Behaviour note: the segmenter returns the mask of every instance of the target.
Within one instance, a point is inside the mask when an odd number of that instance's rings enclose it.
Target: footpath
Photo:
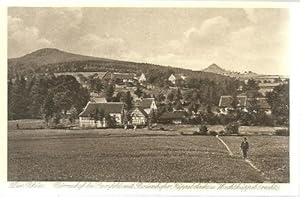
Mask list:
[[[264,183],[266,183],[270,182],[268,177],[266,177],[264,173],[252,163],[252,161],[248,159],[243,160],[249,165],[256,171],[260,173],[261,173],[261,175],[264,179],[265,180]],[[227,144],[217,135],[216,134],[216,138],[225,146],[227,150],[229,155],[232,156],[234,156],[233,152],[231,150]]]

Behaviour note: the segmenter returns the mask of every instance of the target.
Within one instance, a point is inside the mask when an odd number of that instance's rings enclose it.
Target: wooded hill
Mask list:
[[[8,59],[8,74],[9,78],[14,78],[17,74],[25,76],[32,75],[32,73],[48,73],[71,72],[88,72],[95,71],[99,72],[103,71],[120,72],[134,73],[139,74],[143,73],[148,74],[148,73],[163,74],[164,77],[169,75],[173,73],[178,73],[183,74],[192,78],[205,79],[214,80],[212,81],[221,82],[230,79],[229,77],[213,73],[209,73],[200,71],[193,71],[188,69],[176,68],[168,66],[164,66],[146,63],[140,63],[127,61],[123,61],[89,56],[80,55],[67,52],[52,48],[45,48],[33,52],[18,58],[14,58]]]

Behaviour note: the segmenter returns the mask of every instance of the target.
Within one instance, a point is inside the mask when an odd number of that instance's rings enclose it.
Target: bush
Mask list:
[[[225,131],[223,130],[218,133],[221,135],[225,134]]]
[[[217,132],[213,130],[208,132],[210,133],[209,134],[214,136],[218,135],[218,132]]]
[[[207,135],[208,134],[208,130],[206,125],[201,125],[199,128],[199,133],[203,135]]]
[[[237,122],[232,122],[228,124],[225,129],[226,133],[233,134],[238,134],[239,132],[239,123]]]
[[[289,136],[289,129],[277,129],[275,132],[276,135],[281,136]]]
[[[193,132],[193,135],[207,135],[208,133],[208,131],[207,126],[203,125],[201,125],[198,129],[198,131]]]

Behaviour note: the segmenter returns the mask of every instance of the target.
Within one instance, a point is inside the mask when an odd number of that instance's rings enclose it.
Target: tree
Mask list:
[[[90,114],[92,119],[93,119],[96,125],[97,121],[102,121],[103,119],[104,117],[105,119],[105,111],[102,109],[99,110],[97,107],[93,112],[93,113]]]
[[[174,101],[174,97],[175,97],[173,93],[174,92],[170,92],[167,96],[167,98],[169,102],[173,102]]]
[[[28,107],[29,107],[29,111],[31,118],[40,118],[42,117],[42,113],[41,109],[44,101],[46,97],[48,92],[47,79],[40,77],[41,78],[36,78],[33,84],[32,85],[31,90],[29,93],[30,103]]]
[[[175,110],[183,110],[183,108],[182,104],[180,100],[178,100],[177,102],[176,100],[175,107],[174,105]]]
[[[268,92],[266,96],[269,104],[271,106],[272,114],[276,122],[276,124],[283,125],[289,125],[289,83],[285,84],[283,84],[275,87],[273,91],[272,92]]]
[[[10,83],[8,89],[9,87],[9,95],[10,99],[9,104],[9,117],[12,119],[23,119],[29,117],[28,111],[29,101],[28,90],[26,85],[26,81],[25,77],[21,76],[17,76],[14,83]]]
[[[174,95],[174,99],[175,101],[179,101],[183,98],[182,95],[182,94],[179,88],[178,87]]]
[[[77,110],[73,105],[70,110],[70,114],[69,121],[72,123],[74,123],[76,118],[78,117],[78,111]]]
[[[111,101],[115,90],[114,89],[114,85],[113,83],[109,83],[105,86],[104,92],[105,94],[105,98],[108,100],[106,101]]]
[[[237,110],[239,102],[238,97],[237,99],[237,95],[235,92],[232,96],[232,99],[231,106],[235,112],[235,110]]]
[[[142,96],[143,92],[138,84],[136,91],[135,89],[134,93],[140,98]]]
[[[8,82],[8,118],[9,120],[13,119],[14,116],[13,111],[13,98],[14,100],[13,93],[14,85],[11,79],[9,79]]]
[[[131,108],[132,110],[133,104],[133,99],[129,91],[124,94],[122,96],[120,100],[125,103],[125,108],[128,112]]]
[[[155,97],[158,102],[160,103],[164,101],[165,101],[166,97],[165,98],[164,94],[160,93],[157,95],[155,96],[157,97]]]
[[[239,123],[237,122],[233,122],[229,123],[225,128],[225,130],[227,133],[234,134],[238,134],[239,132]]]
[[[106,122],[108,127],[115,127],[116,126],[116,122],[115,118],[110,116],[109,113],[105,113],[104,116]]]
[[[148,122],[148,128],[151,129],[152,128],[152,124],[157,122],[157,115],[155,111],[153,110],[152,109],[149,115]]]
[[[55,112],[57,112],[57,109],[54,103],[53,99],[53,95],[51,94],[49,94],[44,101],[44,102],[42,106],[42,111],[44,119],[46,122],[48,126],[50,120],[54,115]]]

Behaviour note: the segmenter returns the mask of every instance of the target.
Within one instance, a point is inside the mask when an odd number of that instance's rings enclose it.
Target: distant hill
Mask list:
[[[254,78],[260,75],[251,71],[246,72],[242,73],[233,71],[229,71],[224,69],[217,65],[217,64],[214,63],[212,64],[206,68],[201,71],[205,72],[212,73],[236,78]]]
[[[226,74],[230,72],[220,67],[214,63],[212,64],[206,68],[201,71],[205,72],[209,72],[212,73],[225,75]]]
[[[21,57],[8,59],[8,62],[9,68],[22,69],[20,70],[27,69],[32,70],[34,66],[35,67],[37,66],[39,67],[45,65],[62,63],[81,61],[115,61],[109,59],[93,57],[91,56],[87,56],[76,54],[71,53],[59,50],[60,49],[50,48],[44,48],[25,55]]]
[[[214,73],[208,73],[200,71],[194,71],[187,69],[177,68],[168,66],[164,66],[146,63],[141,63],[103,58],[88,56],[66,52],[58,49],[52,48],[45,48],[33,52],[18,58],[14,58],[8,59],[8,71],[9,77],[13,77],[17,74],[27,75],[31,75],[34,73],[46,73],[75,72],[101,72],[105,71],[118,72],[130,72],[138,74],[142,73],[146,73],[151,70],[155,70],[158,74],[160,73],[179,73],[196,78],[205,78],[216,81],[223,81],[229,79],[229,77],[221,75]]]
[[[10,63],[12,64],[25,63],[29,63],[39,65],[53,64],[63,62],[83,61],[88,60],[110,61],[114,61],[114,60],[89,56],[87,56],[76,54],[71,53],[59,50],[60,49],[50,48],[45,48],[33,52],[23,56],[19,58],[13,58],[9,59]]]

